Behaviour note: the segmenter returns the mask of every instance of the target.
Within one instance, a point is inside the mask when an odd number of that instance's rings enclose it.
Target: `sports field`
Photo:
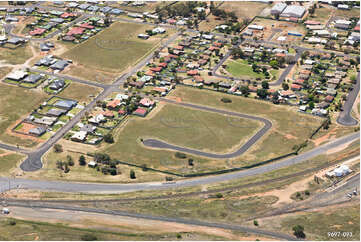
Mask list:
[[[145,33],[145,30],[153,28],[150,26],[133,23],[127,23],[115,22],[108,28],[86,41],[70,49],[62,55],[64,58],[68,58],[74,61],[74,64],[93,73],[96,70],[114,73],[119,73],[123,71],[149,52],[160,40],[166,34],[154,36],[146,40],[142,40],[136,37],[139,33]],[[73,74],[77,74],[75,69]]]
[[[307,139],[311,134],[321,123],[322,119],[314,116],[302,114],[287,106],[275,105],[267,102],[235,96],[227,95],[233,103],[223,103],[220,100],[225,94],[187,87],[182,87],[178,86],[174,92],[169,96],[176,97],[184,102],[200,104],[229,110],[263,117],[271,121],[273,126],[269,132],[243,155],[236,160],[234,164],[253,162],[268,159],[291,152],[294,145],[299,145]]]

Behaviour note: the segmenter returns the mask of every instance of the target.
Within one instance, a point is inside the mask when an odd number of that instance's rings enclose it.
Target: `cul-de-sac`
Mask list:
[[[93,1],[0,1],[0,240],[79,241],[151,241],[253,241],[257,240],[360,241],[360,1]]]

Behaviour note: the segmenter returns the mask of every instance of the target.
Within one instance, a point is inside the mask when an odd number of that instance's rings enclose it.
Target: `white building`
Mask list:
[[[278,15],[276,14],[280,15],[287,6],[287,4],[280,2],[276,4],[272,7],[271,12],[272,15]]]
[[[263,26],[259,25],[249,25],[248,28],[251,29],[258,30],[262,30],[265,28]]]
[[[287,17],[302,18],[304,15],[306,11],[307,10],[303,7],[298,5],[288,5],[284,10],[281,15],[281,17]]]

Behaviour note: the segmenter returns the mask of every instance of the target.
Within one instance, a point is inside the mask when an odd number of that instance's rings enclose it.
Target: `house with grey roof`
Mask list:
[[[42,76],[41,78],[41,75],[37,74],[30,74],[30,75],[26,77],[23,81],[23,82],[28,83],[34,84],[40,80],[41,80]]]
[[[53,109],[48,110],[46,114],[46,115],[51,116],[58,117],[66,113],[67,111],[63,109],[51,108]]]
[[[69,62],[68,64],[68,61],[64,60],[57,60],[55,63],[50,66],[51,69],[56,70],[64,70],[67,65],[68,67]]]
[[[77,103],[76,101],[68,100],[59,100],[53,105],[56,107],[68,110],[72,109]]]
[[[55,79],[49,86],[50,89],[56,91],[54,90],[59,90],[65,86],[65,81],[61,79]]]
[[[29,134],[36,136],[40,136],[46,132],[46,129],[43,127],[35,127],[37,128],[33,128],[29,130]]]

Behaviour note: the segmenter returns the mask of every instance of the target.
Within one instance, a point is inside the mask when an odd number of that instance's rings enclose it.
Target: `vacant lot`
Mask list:
[[[30,48],[29,45],[24,45],[26,46],[22,46],[15,49],[11,49],[0,47],[0,60],[2,60],[6,63],[15,65],[16,64],[21,64],[25,63],[26,60],[32,57],[32,53]]]
[[[72,82],[59,96],[64,98],[73,99],[79,101],[80,104],[88,103],[96,96],[100,93],[102,89],[96,87],[78,83],[74,82]]]
[[[140,58],[147,54],[160,40],[161,37],[155,36],[147,40],[141,40],[137,38],[137,34],[144,33],[146,29],[151,29],[150,26],[132,23],[123,23],[117,22],[97,35],[81,44],[75,46],[63,54],[63,57],[71,59],[81,68],[88,70],[88,74],[98,70],[101,71],[115,73],[120,73],[133,64]],[[84,74],[84,70],[77,75],[80,75]],[[76,68],[73,72],[76,76]]]
[[[246,1],[248,2],[232,1],[225,1],[219,8],[228,11],[234,11],[237,17],[241,19],[249,18],[250,19],[260,14],[263,10],[264,9],[270,6],[266,3],[258,2],[252,2]]]
[[[321,123],[322,119],[309,115],[302,114],[295,111],[292,107],[286,106],[275,105],[267,102],[255,100],[254,99],[228,95],[228,97],[232,99],[232,103],[223,103],[220,100],[225,94],[187,87],[178,87],[171,95],[171,96],[179,98],[183,101],[186,102],[196,103],[253,115],[264,117],[272,121],[273,125],[272,130],[244,155],[239,158],[243,161],[239,162],[259,161],[275,157],[292,151],[293,146],[298,145],[305,141],[309,136]]]
[[[19,144],[21,146],[31,147],[37,144],[35,142],[28,139],[22,139],[18,137],[12,135],[10,129],[15,126],[15,121],[19,121],[31,112],[35,108],[41,103],[46,100],[47,95],[42,92],[38,92],[31,90],[26,89],[0,83],[0,140],[3,142],[15,145],[15,144]]]
[[[0,174],[9,174],[9,173],[12,169],[16,167],[17,163],[22,159],[25,157],[22,155],[6,151],[0,150],[0,165],[1,163],[0,170]],[[0,190],[1,192],[1,188]]]

